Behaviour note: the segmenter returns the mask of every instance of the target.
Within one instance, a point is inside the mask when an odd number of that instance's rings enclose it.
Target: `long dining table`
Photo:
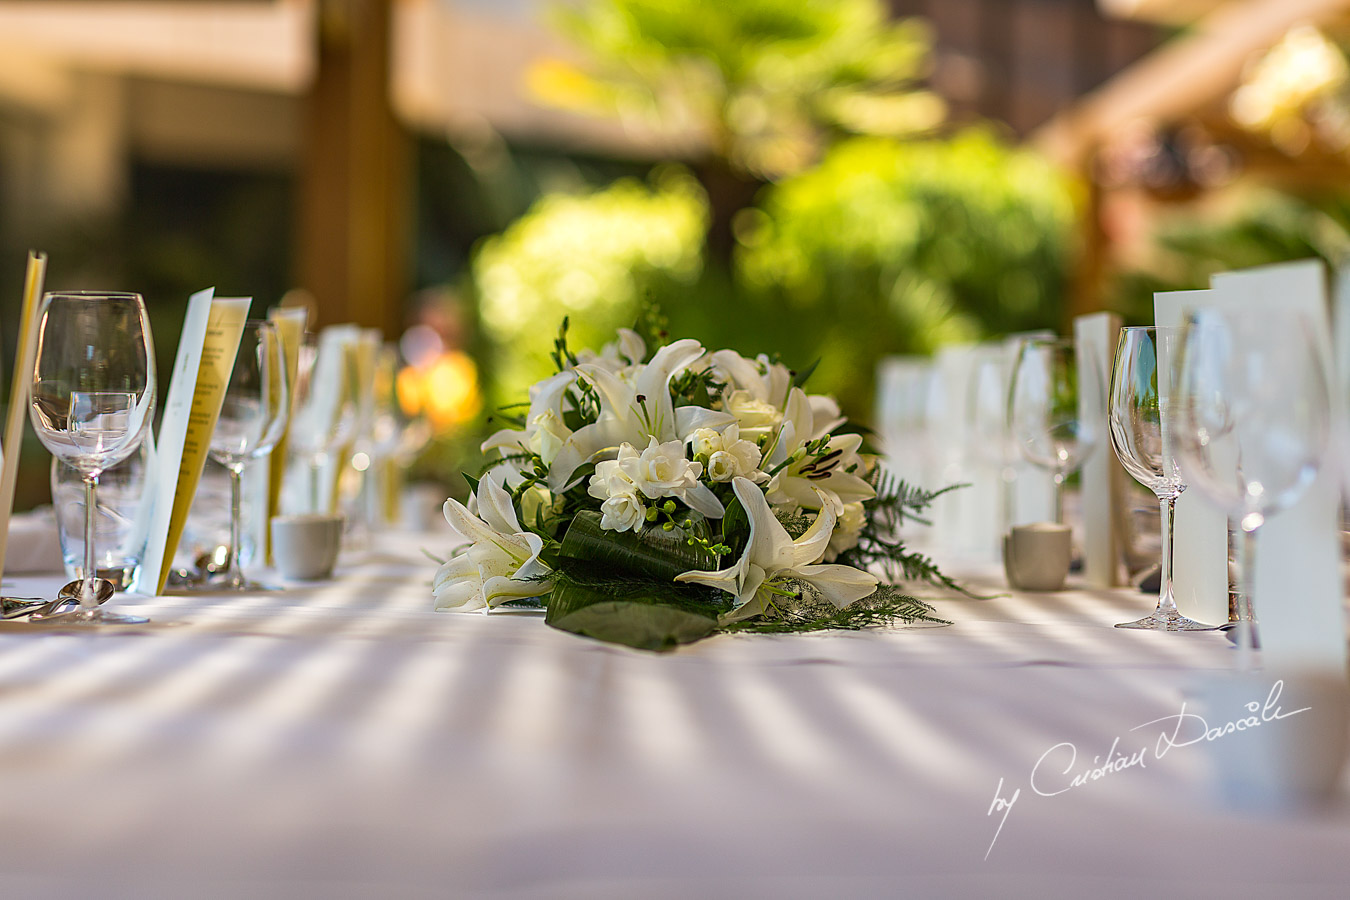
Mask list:
[[[662,655],[599,643],[549,628],[537,614],[445,614],[431,610],[431,559],[451,546],[446,532],[386,532],[344,557],[334,579],[262,593],[114,598],[116,608],[148,614],[150,625],[92,632],[0,623],[0,897],[526,897],[1345,897],[1350,890],[1350,771],[1328,805],[1289,812],[1232,809],[1215,798],[1203,747],[1188,746],[1071,787],[1071,778],[1144,724],[1177,714],[1194,679],[1231,667],[1234,654],[1222,633],[1141,633],[1111,626],[1144,613],[1154,600],[1132,589],[1008,593],[988,568],[962,574],[985,599],[926,592],[947,624],[791,635],[721,635]],[[63,580],[57,574],[9,579],[8,594],[49,596]]]

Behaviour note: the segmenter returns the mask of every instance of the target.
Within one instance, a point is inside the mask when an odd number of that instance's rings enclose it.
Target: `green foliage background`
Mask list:
[[[600,346],[620,326],[634,322],[645,300],[657,300],[669,319],[672,333],[746,353],[779,353],[788,365],[802,368],[820,359],[812,388],[833,393],[856,418],[868,419],[876,361],[891,353],[929,353],[942,344],[1031,328],[1057,327],[1069,254],[1073,201],[1071,185],[1039,157],[1008,147],[988,130],[972,130],[947,138],[908,142],[858,137],[834,145],[818,166],[760,189],[756,203],[735,216],[736,245],[728,265],[707,251],[708,196],[682,169],[661,166],[645,184],[630,179],[571,196],[546,195],[500,235],[482,242],[472,269],[485,327],[494,348],[495,400],[509,402],[550,371],[547,357],[556,321],[570,314],[577,346]]]

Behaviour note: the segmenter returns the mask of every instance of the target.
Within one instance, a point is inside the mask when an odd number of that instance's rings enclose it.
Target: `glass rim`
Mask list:
[[[110,299],[133,299],[143,301],[143,297],[140,293],[123,291],[81,290],[46,291],[43,296],[44,302],[58,298],[85,299],[105,298]]]

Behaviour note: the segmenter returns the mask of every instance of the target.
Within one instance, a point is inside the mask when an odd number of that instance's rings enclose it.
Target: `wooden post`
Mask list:
[[[408,137],[395,118],[390,102],[391,4],[383,0],[319,0],[317,20],[317,72],[306,101],[306,120],[301,173],[297,281],[317,297],[317,326],[347,321],[382,329],[387,337],[395,337],[402,328],[402,303],[408,289],[411,240]]]
[[[1102,188],[1094,176],[1092,161],[1096,153],[1088,153],[1080,172],[1085,194],[1079,216],[1080,243],[1077,259],[1071,269],[1063,326],[1066,333],[1072,333],[1072,323],[1079,316],[1105,309],[1104,291],[1110,264],[1110,242],[1102,221]]]

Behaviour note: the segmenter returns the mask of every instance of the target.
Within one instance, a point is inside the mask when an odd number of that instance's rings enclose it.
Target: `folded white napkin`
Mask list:
[[[10,519],[5,564],[5,572],[11,574],[62,573],[64,566],[56,522],[51,507],[46,507],[27,513],[16,515]]]

